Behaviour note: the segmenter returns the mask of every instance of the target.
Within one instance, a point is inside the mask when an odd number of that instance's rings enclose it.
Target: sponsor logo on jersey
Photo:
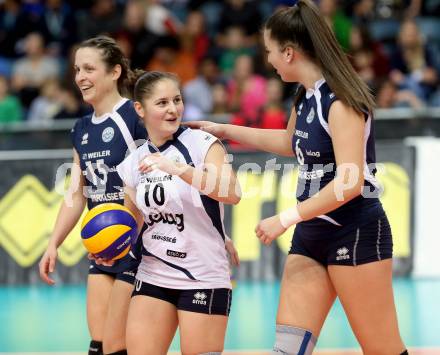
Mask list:
[[[343,248],[339,248],[336,253],[337,253],[336,259],[337,261],[350,259],[350,255],[348,254],[349,250],[345,247],[341,247]]]
[[[205,135],[204,140],[207,141],[208,141],[213,138],[211,135]]]
[[[116,201],[123,200],[124,198],[124,192],[103,193],[91,193],[90,191],[86,191],[88,192],[88,196],[92,201],[93,202],[103,202]]]
[[[295,136],[302,137],[300,138],[308,139],[308,132],[306,132],[296,129],[295,132]]]
[[[315,116],[315,111],[313,107],[312,107],[309,113],[306,118],[306,122],[309,124],[311,124]]]
[[[88,133],[85,133],[82,138],[81,145],[84,145],[88,143]]]
[[[114,135],[114,129],[111,127],[106,127],[102,133],[102,140],[107,143],[111,141],[113,139]]]
[[[161,223],[167,224],[176,225],[177,229],[179,232],[183,231],[185,227],[184,224],[184,216],[183,214],[179,214],[165,213],[160,212],[158,213],[150,213],[145,221],[149,227],[157,223],[163,222]]]
[[[330,100],[331,99],[335,97],[335,94],[334,93],[330,93],[329,96]]]
[[[172,181],[172,175],[154,176],[153,177],[149,176],[151,174],[147,173],[148,174],[143,173],[140,179],[140,183],[144,183],[145,182],[150,183],[154,183],[168,181]]]
[[[186,252],[182,252],[171,250],[167,250],[167,252],[166,254],[171,257],[174,257],[182,259],[186,258],[187,254]]]
[[[307,156],[311,156],[319,158],[320,157],[320,153],[319,151],[315,151],[315,152],[310,150],[306,150],[306,154]]]
[[[319,170],[307,171],[305,170],[299,171],[299,178],[305,180],[313,180],[322,178],[324,175],[324,170],[322,169],[317,169]]]
[[[109,156],[111,155],[110,150],[104,150],[102,151],[98,151],[86,153],[83,154],[83,160],[91,159],[95,159],[104,157]]]
[[[156,233],[151,235],[151,239],[155,240],[159,240],[170,243],[176,243],[176,237],[171,237],[161,234]]]
[[[192,302],[194,304],[203,305],[207,305],[207,300],[206,302],[207,296],[205,292],[197,292],[194,294],[194,298]]]

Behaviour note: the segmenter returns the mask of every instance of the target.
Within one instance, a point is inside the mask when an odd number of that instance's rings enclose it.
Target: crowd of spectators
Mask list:
[[[227,0],[223,1],[177,0],[1,0],[0,5],[0,124],[22,120],[39,121],[80,117],[88,112],[74,86],[72,63],[76,44],[85,39],[101,34],[106,34],[114,37],[130,60],[133,68],[172,71],[181,77],[186,110],[184,120],[205,118],[209,114],[229,114],[233,123],[256,127],[273,128],[284,127],[294,86],[283,85],[267,64],[260,31],[264,19],[278,7],[292,5],[292,0]],[[440,0],[348,0],[317,0],[319,7],[356,69],[375,94],[379,108],[440,106]]]

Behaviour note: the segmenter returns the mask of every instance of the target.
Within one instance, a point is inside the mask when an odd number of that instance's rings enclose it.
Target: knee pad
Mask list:
[[[124,350],[120,350],[116,352],[113,352],[105,355],[128,355],[127,351],[125,348]]]
[[[311,332],[304,329],[291,326],[283,325],[276,325],[276,338],[274,347],[271,355],[311,355],[316,344],[317,339],[313,335]]]
[[[103,355],[103,345],[101,341],[98,341],[92,340],[90,343],[88,355]]]

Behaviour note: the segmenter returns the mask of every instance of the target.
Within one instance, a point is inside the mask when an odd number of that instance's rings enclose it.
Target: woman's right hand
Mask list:
[[[56,284],[55,283],[55,281],[49,277],[49,273],[50,273],[54,272],[57,258],[57,249],[54,247],[48,247],[41,259],[39,265],[39,270],[40,278],[45,282],[50,285]]]
[[[88,256],[87,256],[89,260],[94,260],[97,265],[101,265],[110,267],[113,266],[115,261],[110,259],[106,259],[100,258],[91,253],[88,253]]]
[[[184,122],[183,125],[185,125],[193,129],[199,129],[207,132],[215,136],[220,139],[224,139],[228,137],[226,137],[226,133],[225,124],[220,124],[209,121],[191,121],[187,122]]]

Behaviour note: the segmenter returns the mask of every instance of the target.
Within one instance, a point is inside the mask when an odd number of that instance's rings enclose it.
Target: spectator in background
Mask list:
[[[49,50],[52,55],[65,57],[68,53],[69,49],[77,40],[76,34],[77,26],[74,14],[68,4],[62,0],[45,0],[45,6],[44,13],[42,17],[42,21],[44,26],[44,35],[47,40]]]
[[[21,12],[21,5],[19,0],[5,0],[0,6],[0,56],[4,58],[14,58],[17,56],[16,49],[16,44],[19,40],[21,35],[21,30],[18,25]]]
[[[266,98],[264,106],[261,106],[255,116],[250,115],[248,116],[240,113],[232,115],[231,124],[255,128],[274,129],[285,129],[287,122],[287,116],[283,104],[283,85],[279,79],[275,78],[269,78],[265,86],[267,100]],[[243,148],[247,149],[251,148],[247,146],[231,140],[230,144],[235,149]]]
[[[211,113],[215,115],[218,115],[229,114],[227,95],[226,86],[221,82],[217,82],[219,83],[214,84],[212,88],[212,108]]]
[[[195,78],[197,74],[196,63],[191,53],[181,48],[178,38],[171,36],[167,36],[159,39],[152,59],[145,69],[151,71],[173,72],[181,78],[182,85]]]
[[[181,32],[182,28],[182,24],[173,13],[160,3],[160,0],[145,0],[146,4],[146,11],[145,24],[148,30],[158,36],[176,36]]]
[[[58,61],[53,58],[47,56],[44,44],[43,36],[39,33],[29,33],[25,39],[25,49],[26,55],[14,63],[12,77],[12,88],[19,96],[24,107],[28,108],[33,99],[38,96],[41,85],[47,80],[53,78],[58,77],[60,73],[60,69]]]
[[[83,117],[91,113],[92,111],[91,107],[84,104],[80,98],[78,90],[76,90],[68,85],[61,85],[60,91],[58,97],[59,103],[61,107],[57,114],[52,118],[57,119],[70,119]]]
[[[144,68],[149,62],[153,56],[154,50],[159,37],[150,31],[146,29],[145,23],[146,9],[143,1],[137,0],[129,0],[126,4],[122,28],[115,34],[115,38],[120,45],[125,47],[125,54],[130,60],[131,68]],[[122,45],[124,41],[126,45]]]
[[[208,36],[206,32],[204,16],[202,12],[198,11],[193,11],[188,14],[187,18],[180,35],[182,46],[187,51],[193,54],[196,63],[199,64],[204,56],[205,57],[208,52],[210,45],[210,41]]]
[[[27,117],[28,121],[37,122],[41,122],[48,121],[52,120],[57,113],[61,110],[60,95],[60,85],[58,80],[54,78],[46,80],[41,87],[40,95],[33,100],[30,107]]]
[[[416,24],[413,20],[407,20],[402,23],[397,40],[397,47],[391,57],[391,70],[390,77],[393,82],[400,89],[405,89],[410,90],[422,100],[426,102],[434,91],[438,82],[438,73],[435,67],[435,59],[432,51],[430,47],[424,43],[422,36]]]
[[[191,105],[197,107],[204,114],[211,112],[213,105],[212,88],[220,79],[219,69],[215,60],[211,57],[207,57],[201,60],[199,67],[199,75],[194,79],[188,82],[183,88],[183,94],[186,106]]]
[[[267,98],[266,103],[262,109],[261,114],[260,121],[257,128],[274,129],[284,129],[287,124],[287,117],[285,109],[283,103],[283,85],[281,81],[277,78],[271,78],[267,80],[266,90],[266,94]]]
[[[249,55],[241,55],[236,60],[232,78],[227,82],[228,104],[229,111],[234,113],[231,119],[231,124],[250,127],[258,127],[260,124],[261,114],[263,107],[266,103],[266,79],[259,75],[255,74],[252,59]],[[232,141],[231,145],[238,149],[241,146],[236,142]]]
[[[89,11],[80,12],[78,18],[78,35],[80,40],[84,40],[101,34],[112,34],[117,32],[121,28],[122,20],[121,15],[116,6],[115,0],[93,0],[92,5]]]
[[[332,29],[339,43],[345,51],[348,51],[350,42],[351,22],[350,18],[346,16],[339,6],[338,0],[319,0],[319,8],[326,21]]]
[[[406,10],[406,16],[409,18],[413,18],[419,16],[425,16],[440,17],[440,1],[438,0],[422,1],[424,0],[410,0],[409,5]]]
[[[242,55],[237,58],[235,63],[233,75],[227,84],[229,111],[235,112],[249,120],[255,121],[256,120],[260,110],[266,102],[266,79],[259,75],[255,74],[252,59],[249,55]]]
[[[225,33],[218,38],[218,42],[220,49],[221,53],[219,57],[219,65],[222,72],[225,76],[229,76],[234,68],[235,62],[238,57],[245,54],[252,55],[255,53],[251,48],[247,46],[246,38],[243,27],[237,26],[235,27],[230,27],[226,29]]]
[[[246,39],[246,46],[253,46],[256,42],[262,22],[261,16],[258,5],[258,1],[234,0],[226,0],[228,1],[222,2],[223,8],[221,12],[218,27],[219,34],[225,34],[228,29],[232,27],[239,27],[243,28]]]
[[[370,23],[370,21],[374,19],[375,13],[374,14],[375,0],[350,0],[350,1],[343,2],[346,3],[346,11],[352,19],[354,24],[356,24],[361,27],[366,26]]]
[[[353,63],[358,72],[363,76],[361,70],[356,66],[360,63],[356,63],[356,56],[358,52],[362,53],[363,52],[368,54],[369,58],[369,65],[371,68],[374,80],[380,80],[388,76],[390,68],[389,67],[389,59],[381,43],[373,40],[367,27],[363,26],[352,26],[350,36],[350,54],[352,55]]]
[[[418,109],[424,107],[425,103],[416,96],[412,91],[408,90],[399,90],[397,86],[390,80],[384,80],[379,86],[377,90],[376,100],[377,104],[377,108],[384,109],[403,108],[401,107],[407,108]]]
[[[9,88],[8,81],[6,77],[0,74],[0,124],[3,124],[13,122],[21,121],[23,117],[22,108],[19,100],[14,96],[9,94]]]

